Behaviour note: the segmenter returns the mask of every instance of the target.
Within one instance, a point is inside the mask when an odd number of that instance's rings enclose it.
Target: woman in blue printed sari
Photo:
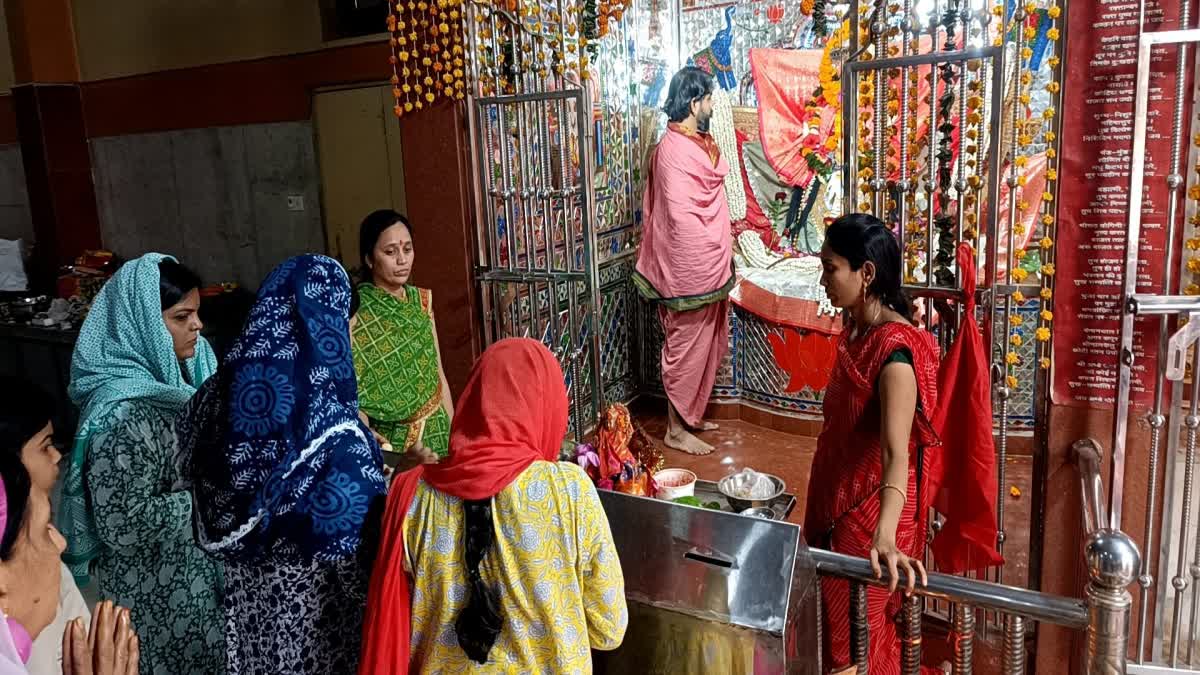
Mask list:
[[[217,373],[184,410],[180,423],[180,467],[194,495],[197,539],[201,547],[226,563],[225,632],[229,672],[247,675],[262,673],[355,673],[373,548],[364,542],[365,532],[376,532],[386,490],[381,449],[359,417],[348,324],[351,299],[350,281],[339,263],[322,256],[304,256],[283,262],[264,282],[244,330]]]

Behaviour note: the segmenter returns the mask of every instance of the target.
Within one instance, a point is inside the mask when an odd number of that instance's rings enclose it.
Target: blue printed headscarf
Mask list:
[[[227,356],[217,377],[212,379],[181,415],[179,426],[181,472],[190,483],[194,497],[197,541],[207,552],[226,560],[254,562],[269,556],[297,562],[341,560],[356,555],[369,517],[379,514],[386,489],[381,449],[358,417],[356,384],[349,339],[350,282],[340,263],[323,256],[303,256],[283,262],[264,282],[242,333]]]
[[[90,564],[102,548],[84,488],[84,467],[91,440],[113,421],[113,411],[125,401],[143,401],[175,415],[216,369],[216,357],[206,340],[198,339],[194,357],[182,363],[175,356],[172,340],[162,316],[159,263],[173,258],[154,252],[125,263],[98,293],[80,330],[72,358],[69,397],[82,412],[64,482],[59,525],[69,544],[62,557],[80,583],[87,582]]]

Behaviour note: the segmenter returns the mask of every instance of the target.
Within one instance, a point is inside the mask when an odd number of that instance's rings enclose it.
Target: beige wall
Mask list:
[[[318,3],[314,0],[194,0],[187,2],[152,0],[73,0],[74,16],[82,77],[85,82],[166,70],[284,55],[316,50],[322,47],[322,31]]]
[[[11,52],[10,41],[7,26],[4,3],[0,1],[0,94],[8,94],[11,90],[15,80],[14,67]]]

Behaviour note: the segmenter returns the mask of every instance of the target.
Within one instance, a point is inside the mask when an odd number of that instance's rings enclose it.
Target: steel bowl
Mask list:
[[[780,478],[771,474],[765,474],[772,482],[776,488],[773,494],[764,499],[752,500],[736,497],[737,491],[745,481],[745,476],[741,472],[721,478],[717,484],[718,491],[726,498],[731,508],[735,512],[740,513],[748,509],[759,507],[770,507],[772,502],[785,492],[785,482]]]
[[[776,520],[776,515],[773,509],[769,507],[754,507],[740,511],[740,515],[769,520]]]

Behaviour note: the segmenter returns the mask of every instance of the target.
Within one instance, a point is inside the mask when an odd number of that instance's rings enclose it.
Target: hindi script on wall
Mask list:
[[[1063,181],[1059,197],[1055,315],[1053,401],[1059,404],[1096,407],[1111,407],[1116,399],[1118,353],[1120,345],[1120,313],[1126,238],[1137,57],[1138,0],[1100,0],[1068,3],[1069,24],[1060,155]],[[1138,267],[1138,292],[1162,292],[1166,245],[1169,161],[1175,87],[1176,47],[1157,48],[1152,57],[1145,179]],[[1158,318],[1136,321],[1131,401],[1140,407],[1152,403],[1157,350]],[[1177,29],[1179,3],[1148,0],[1145,31]],[[1182,161],[1187,162],[1186,139]]]

